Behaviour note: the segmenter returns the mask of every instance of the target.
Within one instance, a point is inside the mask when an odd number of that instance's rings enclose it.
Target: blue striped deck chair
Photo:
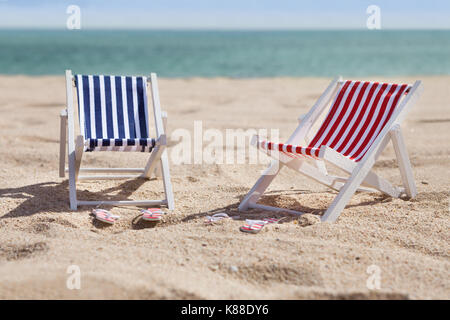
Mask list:
[[[138,206],[165,205],[172,211],[174,207],[174,201],[170,177],[165,130],[167,115],[161,111],[156,73],[151,73],[150,78],[138,76],[75,75],[67,69],[66,76],[67,108],[61,112],[60,167],[60,177],[65,177],[65,172],[69,172],[69,188],[70,208],[75,211],[79,205],[98,205],[102,204],[123,206],[127,205]],[[150,179],[152,174],[163,179],[165,195],[165,200],[80,201],[76,193],[76,182],[83,180],[98,180],[144,178]],[[81,168],[83,153],[100,151],[131,152],[148,152],[150,156],[145,168]],[[155,128],[155,135],[150,134],[147,98],[147,86],[150,82]],[[73,85],[76,90],[80,135],[75,137],[75,122]],[[66,162],[66,142],[68,153],[68,169],[65,168]]]

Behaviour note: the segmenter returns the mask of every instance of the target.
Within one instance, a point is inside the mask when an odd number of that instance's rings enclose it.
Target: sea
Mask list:
[[[272,77],[312,77],[359,76],[450,75],[450,30],[332,30],[253,31],[137,30],[0,30],[0,74],[18,75],[63,75],[65,69],[71,69],[76,74],[145,75],[155,71],[160,77],[220,77],[243,78]]]

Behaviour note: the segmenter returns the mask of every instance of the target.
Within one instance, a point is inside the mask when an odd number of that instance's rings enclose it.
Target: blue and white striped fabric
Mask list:
[[[85,142],[85,151],[132,151],[151,152],[155,145],[155,139],[149,138],[149,131],[147,109],[146,77],[136,77],[92,75],[75,75],[75,82],[78,96],[79,118],[81,128]]]

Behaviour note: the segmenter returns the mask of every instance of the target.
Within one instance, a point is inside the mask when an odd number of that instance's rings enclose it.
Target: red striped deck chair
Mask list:
[[[344,81],[340,77],[331,83],[310,111],[299,119],[299,125],[285,144],[266,141],[255,136],[251,143],[264,152],[275,158],[240,204],[239,210],[246,210],[250,208],[289,212],[296,214],[304,214],[297,211],[258,204],[258,200],[263,194],[272,181],[284,166],[288,167],[307,176],[339,193],[321,218],[322,221],[334,222],[339,216],[353,194],[357,191],[378,191],[393,197],[399,197],[404,194],[412,198],[417,194],[410,163],[402,135],[400,125],[408,110],[415,104],[423,89],[420,81],[416,81],[413,85],[355,81]],[[392,140],[403,182],[403,187],[396,187],[370,170],[390,140]],[[324,120],[311,140],[307,138],[312,126],[329,105],[328,112]],[[331,164],[350,174],[348,178],[334,176],[328,173],[326,164]]]
[[[73,76],[71,70],[66,70],[66,87],[67,107],[61,114],[60,163],[60,177],[65,177],[65,172],[69,172],[69,188],[70,208],[75,211],[79,205],[132,205],[137,206],[166,205],[171,211],[174,207],[174,201],[169,171],[169,165],[166,146],[165,124],[168,116],[161,111],[156,74],[152,73],[149,77],[90,75],[77,75]],[[100,180],[145,178],[149,179],[154,174],[162,177],[164,184],[165,200],[127,200],[95,201],[77,200],[76,183],[83,180]],[[146,152],[150,154],[145,168],[81,168],[83,153],[100,151],[131,152]],[[155,135],[150,134],[147,99],[147,90],[148,84],[151,88],[151,93],[153,108]],[[75,123],[73,86],[76,89],[80,134],[75,138]],[[65,168],[66,160],[66,143],[68,150],[68,169]]]

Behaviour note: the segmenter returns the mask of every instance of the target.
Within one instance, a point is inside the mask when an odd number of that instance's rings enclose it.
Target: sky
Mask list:
[[[381,29],[450,29],[450,0],[292,0],[89,0],[0,0],[0,28],[18,28],[37,29],[48,28],[63,29],[70,14],[66,13],[68,5],[77,5],[81,9],[81,29],[364,29],[369,16],[366,12],[367,6],[376,5],[380,8]]]

